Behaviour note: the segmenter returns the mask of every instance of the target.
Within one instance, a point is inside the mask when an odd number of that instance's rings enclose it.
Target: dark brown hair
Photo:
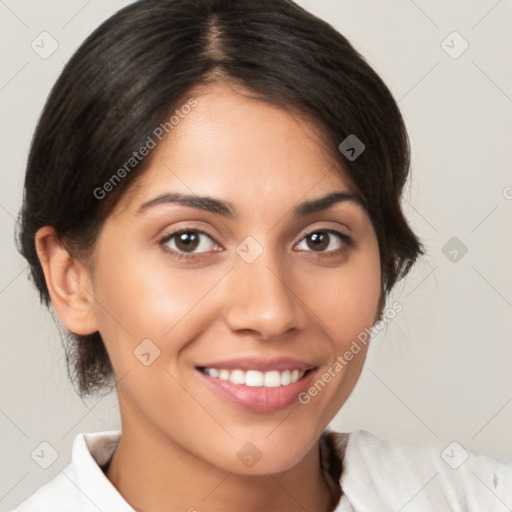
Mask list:
[[[44,276],[35,248],[35,232],[44,225],[54,226],[61,240],[76,254],[86,254],[92,250],[103,222],[135,179],[150,163],[151,155],[143,159],[100,200],[96,193],[131,157],[195,86],[217,80],[229,81],[244,87],[263,100],[303,114],[320,128],[325,144],[340,163],[364,200],[379,241],[383,290],[386,295],[424,250],[404,217],[400,202],[410,165],[410,148],[404,123],[397,105],[386,85],[346,38],[329,25],[288,0],[141,0],[126,7],[107,20],[89,36],[69,61],[51,91],[33,137],[25,178],[24,201],[20,213],[19,250],[29,263],[32,278],[46,307],[51,304]],[[103,389],[112,382],[112,368],[100,334],[80,336],[67,332],[65,336],[68,371],[79,395],[83,397]],[[352,133],[365,144],[365,151],[354,160],[345,157],[337,147]]]

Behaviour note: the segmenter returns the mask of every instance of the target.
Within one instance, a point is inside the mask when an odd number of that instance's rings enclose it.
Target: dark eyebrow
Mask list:
[[[156,197],[140,206],[138,213],[142,213],[145,210],[156,205],[174,203],[181,204],[221,215],[231,219],[236,217],[236,207],[229,202],[212,198],[207,196],[188,195],[179,193],[167,193]],[[294,210],[294,216],[299,217],[327,209],[337,203],[348,201],[353,202],[365,209],[364,201],[358,195],[346,192],[335,192],[326,196],[299,204]]]
[[[324,197],[302,203],[295,208],[294,213],[295,216],[302,216],[327,209],[335,204],[348,201],[353,202],[364,209],[366,209],[364,202],[360,196],[352,193],[344,192],[334,192]]]
[[[153,199],[141,205],[137,213],[140,214],[145,210],[156,205],[171,203],[176,203],[222,215],[229,218],[234,218],[236,215],[236,209],[231,203],[205,196],[189,195],[178,193],[167,193],[156,197]]]

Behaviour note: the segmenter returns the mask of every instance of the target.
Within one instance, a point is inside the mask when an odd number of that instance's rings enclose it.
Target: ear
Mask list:
[[[51,301],[59,317],[68,330],[79,335],[87,335],[98,331],[98,326],[93,313],[93,301],[91,281],[89,273],[85,266],[73,258],[59,240],[55,229],[50,226],[44,226],[37,231],[35,238],[36,249],[44,274]]]

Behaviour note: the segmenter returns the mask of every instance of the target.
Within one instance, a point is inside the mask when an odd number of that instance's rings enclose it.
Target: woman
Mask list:
[[[288,0],[141,0],[113,15],[84,42],[65,68],[47,102],[35,134],[28,163],[19,245],[43,301],[54,308],[69,333],[69,359],[79,394],[85,396],[116,385],[123,431],[78,435],[74,442],[72,464],[15,510],[191,511],[270,510],[354,511],[403,509],[408,502],[414,510],[497,510],[512,487],[512,469],[489,458],[472,454],[458,472],[444,463],[437,448],[383,441],[364,431],[341,435],[325,428],[350,395],[363,368],[371,328],[401,306],[385,304],[389,293],[423,251],[405,219],[399,203],[409,170],[409,146],[402,117],[387,87],[342,35]],[[493,486],[491,491],[475,481],[473,473]]]

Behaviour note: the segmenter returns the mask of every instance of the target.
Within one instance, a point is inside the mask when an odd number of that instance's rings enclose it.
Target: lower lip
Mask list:
[[[196,369],[196,370],[205,380],[211,389],[232,403],[242,408],[257,412],[273,412],[285,409],[298,401],[298,395],[309,387],[316,371],[316,369],[309,370],[301,379],[294,383],[289,385],[272,388],[262,387],[252,387],[243,385],[235,384],[229,381],[214,378]]]

